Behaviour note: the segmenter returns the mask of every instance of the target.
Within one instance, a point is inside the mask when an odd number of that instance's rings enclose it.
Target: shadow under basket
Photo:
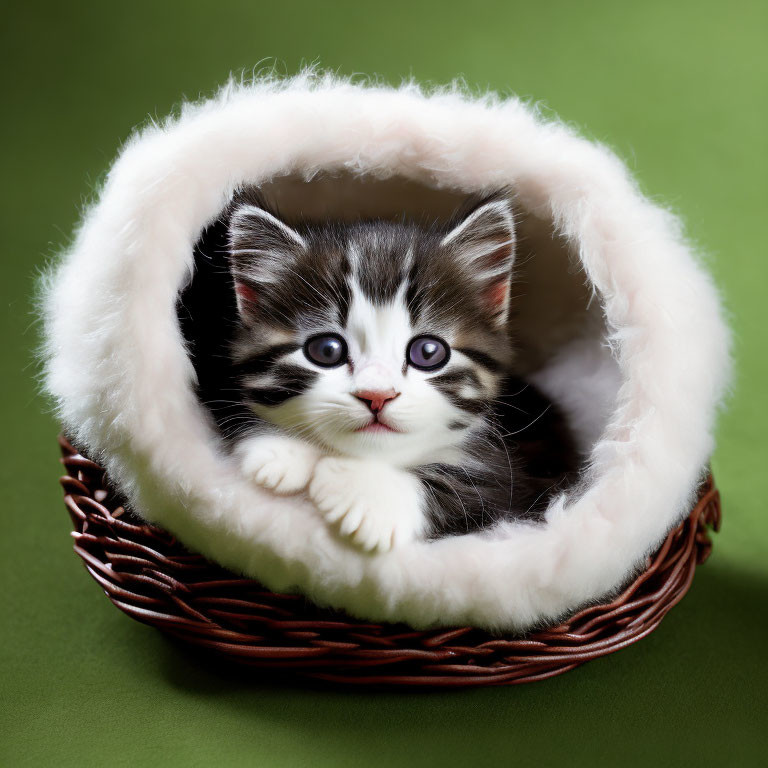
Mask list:
[[[630,645],[652,632],[671,608],[680,601],[690,587],[696,567],[707,559],[711,550],[709,527],[720,530],[720,497],[711,474],[700,489],[698,501],[688,517],[670,533],[639,576],[613,600],[584,608],[557,626],[516,637],[499,636],[470,627],[418,631],[404,625],[364,622],[335,611],[318,608],[302,596],[271,593],[257,582],[236,575],[187,550],[171,535],[128,514],[110,486],[104,469],[78,452],[65,438],[59,438],[67,474],[61,478],[67,508],[74,524],[74,549],[114,605],[134,619],[153,626],[178,639],[238,663],[336,683],[381,686],[450,687],[517,684],[548,678]]]

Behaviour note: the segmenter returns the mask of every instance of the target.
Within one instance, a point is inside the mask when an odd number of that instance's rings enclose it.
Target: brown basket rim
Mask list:
[[[187,550],[168,532],[127,515],[103,468],[80,453],[67,439],[59,437],[65,474],[60,480],[73,526],[74,550],[113,604],[132,618],[155,627],[169,635],[234,662],[335,683],[386,686],[453,687],[520,684],[559,675],[586,662],[624,648],[648,635],[689,590],[697,564],[705,562],[711,551],[710,527],[719,530],[721,511],[719,493],[710,474],[702,484],[693,510],[647,561],[646,568],[614,598],[585,607],[555,626],[532,631],[523,636],[501,636],[470,627],[415,630],[404,625],[361,621],[337,611],[318,608],[302,596],[273,593],[255,581],[230,572]]]

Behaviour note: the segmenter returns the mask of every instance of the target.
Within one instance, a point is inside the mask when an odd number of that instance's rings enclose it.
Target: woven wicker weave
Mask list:
[[[669,535],[642,574],[613,601],[585,608],[558,626],[517,638],[499,637],[470,627],[417,631],[402,625],[369,623],[314,606],[301,596],[273,594],[256,582],[235,575],[184,549],[170,534],[135,519],[125,512],[100,466],[78,453],[67,440],[60,439],[66,476],[61,479],[66,504],[74,524],[75,551],[112,602],[128,615],[185,641],[247,665],[288,670],[296,674],[340,683],[397,686],[463,686],[515,684],[548,678],[634,643],[654,630],[667,612],[687,593],[697,564],[705,561],[712,549],[707,526],[719,530],[720,497],[710,476],[702,488],[697,504],[687,519]]]

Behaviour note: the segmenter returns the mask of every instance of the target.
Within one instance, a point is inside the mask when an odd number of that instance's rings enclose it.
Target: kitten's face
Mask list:
[[[486,201],[450,231],[427,231],[416,226],[377,222],[292,229],[257,205],[242,202],[234,208],[230,225],[231,262],[242,325],[235,353],[245,400],[259,417],[344,455],[381,458],[403,466],[451,460],[464,437],[481,421],[509,359],[505,328],[514,245],[513,220],[508,202],[500,196]]]

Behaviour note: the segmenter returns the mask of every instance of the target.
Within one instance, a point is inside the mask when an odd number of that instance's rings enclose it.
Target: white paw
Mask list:
[[[317,463],[309,488],[309,496],[328,522],[337,526],[338,532],[357,546],[367,551],[386,552],[394,546],[416,538],[425,530],[426,522],[422,509],[421,484],[407,472],[382,463],[345,458],[325,457]]]
[[[272,435],[262,435],[247,440],[237,448],[241,458],[241,468],[244,474],[258,484],[279,494],[295,494],[305,489],[309,481],[319,456],[317,449],[309,444],[291,437]]]

